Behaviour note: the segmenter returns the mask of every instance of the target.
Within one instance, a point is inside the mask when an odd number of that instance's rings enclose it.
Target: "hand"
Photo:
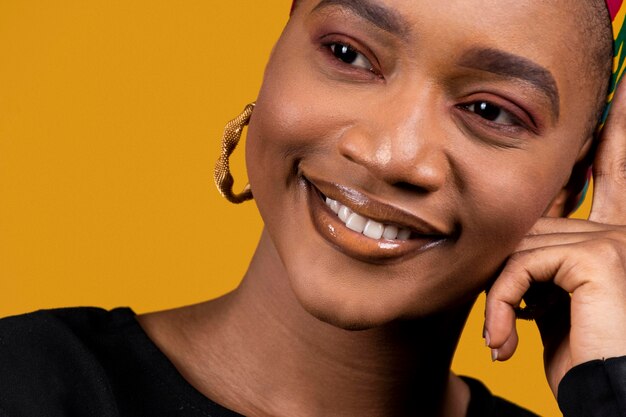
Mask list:
[[[515,325],[516,309],[524,299],[528,302],[536,300],[544,309],[537,321],[544,346],[544,364],[549,384],[556,397],[559,382],[566,372],[576,365],[592,360],[626,355],[626,88],[623,82],[614,102],[608,122],[599,141],[593,168],[594,176],[594,191],[592,211],[589,220],[541,218],[507,262],[487,295],[485,322],[485,337],[494,359],[502,361],[509,359],[515,351],[518,341]],[[536,288],[527,293],[532,284]]]

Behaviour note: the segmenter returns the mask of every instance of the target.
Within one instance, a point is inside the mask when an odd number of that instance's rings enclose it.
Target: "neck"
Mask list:
[[[292,292],[278,256],[265,232],[246,275],[237,290],[217,300],[170,313],[172,326],[169,331],[151,325],[149,320],[143,320],[142,324],[192,385],[215,401],[246,415],[292,415],[375,416],[410,415],[433,416],[463,416],[470,396],[466,386],[450,373],[451,360],[470,306],[466,306],[457,312],[424,319],[399,321],[368,330],[354,331],[340,329],[317,319],[304,310]]]

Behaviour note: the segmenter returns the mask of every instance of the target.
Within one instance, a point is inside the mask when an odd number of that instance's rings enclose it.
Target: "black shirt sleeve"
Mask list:
[[[584,363],[573,368],[566,374],[559,385],[558,392],[558,404],[565,417],[626,417],[626,356],[602,360],[596,360]]]

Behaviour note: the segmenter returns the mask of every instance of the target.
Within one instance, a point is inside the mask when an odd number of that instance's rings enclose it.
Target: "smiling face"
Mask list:
[[[584,34],[571,11],[578,0],[520,2],[513,0],[456,0],[445,2],[418,0],[302,0],[273,52],[249,130],[246,149],[249,178],[258,207],[298,300],[312,315],[346,328],[366,328],[400,318],[413,318],[451,309],[471,301],[485,287],[495,272],[569,179],[572,168],[590,134],[590,121],[595,118],[598,93],[605,81],[587,76],[589,64],[574,47],[564,47],[564,38],[571,45],[584,45]]]

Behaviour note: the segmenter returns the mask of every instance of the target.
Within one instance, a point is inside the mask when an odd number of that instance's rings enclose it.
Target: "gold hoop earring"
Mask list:
[[[244,127],[248,125],[255,106],[254,102],[247,105],[242,113],[236,118],[228,122],[224,130],[222,141],[221,153],[214,170],[214,177],[215,183],[221,195],[231,202],[237,204],[242,203],[253,198],[252,192],[249,184],[246,185],[241,193],[235,194],[233,191],[234,180],[230,172],[229,163],[229,158],[235,149],[241,137]]]

